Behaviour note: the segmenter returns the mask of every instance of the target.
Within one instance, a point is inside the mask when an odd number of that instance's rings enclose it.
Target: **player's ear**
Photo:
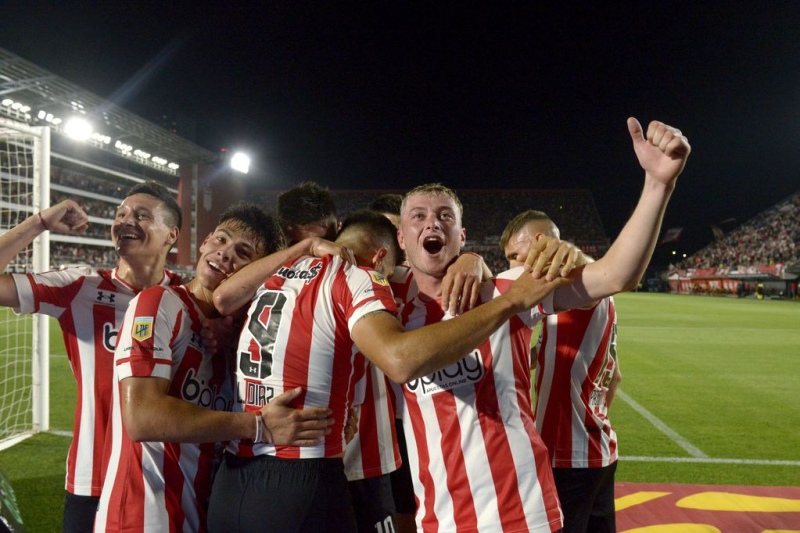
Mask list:
[[[388,252],[387,248],[381,247],[376,250],[371,262],[375,270],[379,270],[382,263]]]
[[[170,230],[168,234],[167,241],[167,242],[170,246],[175,244],[178,240],[180,231],[178,227],[174,225]]]
[[[397,233],[397,237],[398,243],[401,249],[405,251],[406,249],[405,243],[404,240],[404,236],[402,230],[398,227]]]

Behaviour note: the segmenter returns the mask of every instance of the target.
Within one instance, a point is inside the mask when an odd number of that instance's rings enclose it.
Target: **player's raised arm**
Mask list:
[[[88,226],[88,216],[74,200],[65,200],[29,217],[0,237],[0,272],[4,270],[14,258],[44,231],[51,230],[71,234],[83,234]],[[16,287],[10,275],[1,275],[0,280],[0,305],[7,307],[17,308],[19,304]]]
[[[591,301],[635,288],[638,284],[649,262],[656,244],[666,207],[691,150],[688,140],[678,129],[657,121],[650,122],[645,136],[638,121],[631,117],[628,121],[628,128],[639,163],[645,171],[644,187],[638,203],[631,217],[607,253],[597,261],[575,271],[575,283],[557,290],[554,296],[555,309],[568,309],[582,306]]]

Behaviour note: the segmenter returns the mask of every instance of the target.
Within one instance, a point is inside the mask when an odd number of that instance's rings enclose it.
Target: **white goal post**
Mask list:
[[[42,315],[17,316],[11,309],[0,308],[0,450],[5,449],[36,433],[49,430],[49,317]],[[27,217],[48,207],[50,202],[50,130],[46,127],[33,127],[0,116],[0,234],[5,233]],[[19,254],[4,272],[42,272],[50,269],[48,232],[44,232],[30,247]]]

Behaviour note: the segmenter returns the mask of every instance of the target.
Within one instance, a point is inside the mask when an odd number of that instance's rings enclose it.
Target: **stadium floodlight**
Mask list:
[[[2,105],[9,107],[15,102],[12,99],[8,98],[2,100]]]
[[[84,141],[88,140],[93,132],[93,129],[90,123],[84,119],[78,117],[74,117],[65,122],[64,131],[66,135],[75,140]]]
[[[249,172],[250,162],[250,157],[242,152],[236,152],[232,157],[230,161],[231,169],[241,173],[246,174]]]

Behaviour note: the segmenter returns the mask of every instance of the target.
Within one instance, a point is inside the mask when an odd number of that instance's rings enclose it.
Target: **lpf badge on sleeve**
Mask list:
[[[144,341],[153,336],[153,324],[154,320],[153,317],[136,317],[133,323],[132,330],[132,338],[138,341]]]

